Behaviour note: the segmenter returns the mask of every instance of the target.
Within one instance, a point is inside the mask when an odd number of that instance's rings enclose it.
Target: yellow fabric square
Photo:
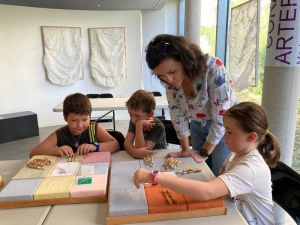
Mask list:
[[[34,199],[43,199],[64,198],[69,198],[70,196],[70,191],[72,187],[75,177],[68,176],[64,177],[53,177],[45,178],[37,189],[35,193],[34,194]]]
[[[29,162],[35,159],[42,159],[46,158],[52,162],[52,165],[43,166],[43,169],[29,168],[25,163],[24,167],[11,179],[24,179],[37,178],[41,178],[45,177],[47,173],[52,166],[56,160],[57,158],[56,156],[42,155],[37,155],[33,157],[27,162]]]

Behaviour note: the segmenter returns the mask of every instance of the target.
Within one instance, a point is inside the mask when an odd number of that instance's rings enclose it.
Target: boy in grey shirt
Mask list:
[[[130,97],[126,104],[130,118],[129,126],[127,134],[125,139],[124,146],[125,150],[133,157],[138,158],[148,157],[156,152],[151,149],[166,149],[166,139],[165,130],[164,126],[160,120],[154,117],[153,118],[156,103],[155,98],[152,93],[142,90],[138,90]]]

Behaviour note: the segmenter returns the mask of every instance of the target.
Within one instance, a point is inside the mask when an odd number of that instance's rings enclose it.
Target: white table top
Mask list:
[[[130,98],[93,98],[95,99],[90,99],[92,107],[92,111],[99,111],[118,110],[127,110],[125,103]],[[161,96],[159,97],[155,97],[156,101],[156,109],[166,108],[168,107],[168,103],[166,98],[165,96]],[[53,111],[56,112],[63,112],[63,102],[53,108]]]
[[[61,225],[69,224],[76,225],[83,225],[81,224],[90,225],[106,225],[107,205],[106,201],[99,203],[93,203],[71,204],[61,205],[47,206],[32,207],[11,209],[0,209],[1,224],[23,225],[41,225],[39,224],[48,225],[52,224]],[[227,207],[227,215],[222,215],[194,218],[161,221],[141,223],[136,223],[131,225],[178,225],[187,224],[191,225],[208,224],[210,225],[215,224],[228,224],[243,225],[247,224],[243,217],[234,206],[229,197],[224,197],[225,203]],[[6,184],[26,162],[25,160],[14,160],[12,161],[1,161],[0,166],[0,172]],[[136,160],[124,151],[119,151],[121,152],[112,153],[112,161],[121,161]],[[206,163],[199,163],[198,165],[204,174],[208,179],[212,179],[214,176],[211,171],[207,166]],[[169,151],[179,151],[177,150],[160,150],[154,155],[154,159],[164,157]]]

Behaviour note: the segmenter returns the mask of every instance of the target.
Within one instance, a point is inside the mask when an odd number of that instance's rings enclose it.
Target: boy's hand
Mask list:
[[[141,158],[146,157],[152,156],[151,155],[156,153],[156,151],[151,150],[150,151],[149,146],[144,146],[146,147],[136,148],[136,151],[138,154],[137,158]]]
[[[72,148],[70,146],[64,145],[65,146],[57,147],[55,151],[56,151],[55,154],[56,155],[60,156],[64,156],[64,155],[69,157],[73,155],[74,154]]]
[[[133,180],[136,187],[139,188],[140,188],[140,183],[151,183],[152,179],[151,178],[151,172],[145,169],[141,168],[137,170],[134,174]]]
[[[90,144],[84,143],[85,144],[81,144],[78,148],[76,152],[79,155],[85,155],[89,153],[90,152],[91,152],[95,151],[96,147],[94,144]]]
[[[151,117],[150,119],[146,120],[141,120],[137,121],[136,126],[140,126],[139,125],[143,126],[143,130],[146,131],[150,131],[155,125],[156,124],[153,118]]]

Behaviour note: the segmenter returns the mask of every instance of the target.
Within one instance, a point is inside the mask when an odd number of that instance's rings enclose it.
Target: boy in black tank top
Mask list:
[[[39,155],[71,156],[75,153],[82,155],[90,153],[88,152],[102,151],[113,152],[119,150],[119,145],[116,139],[109,134],[103,127],[98,124],[90,123],[90,118],[92,110],[91,103],[88,97],[79,93],[75,93],[66,97],[63,103],[63,113],[64,119],[67,123],[67,125],[57,130],[51,134],[31,151],[30,156]]]

